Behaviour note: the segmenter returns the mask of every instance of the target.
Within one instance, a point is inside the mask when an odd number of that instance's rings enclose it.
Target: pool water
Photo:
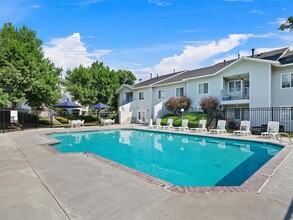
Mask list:
[[[282,149],[280,146],[266,143],[228,139],[200,136],[137,130],[108,130],[104,131],[82,132],[52,134],[50,136],[61,141],[60,143],[51,146],[61,152],[89,152],[106,158],[116,162],[179,186],[239,186],[262,166]]]

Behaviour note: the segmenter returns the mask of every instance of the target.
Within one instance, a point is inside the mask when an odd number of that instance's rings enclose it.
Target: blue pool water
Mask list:
[[[51,146],[62,152],[90,152],[161,179],[180,186],[239,186],[263,165],[282,149],[277,145],[248,141],[241,141],[229,139],[221,139],[210,137],[165,133],[161,132],[134,130],[110,130],[106,131],[82,132],[52,134],[50,136],[62,141]]]

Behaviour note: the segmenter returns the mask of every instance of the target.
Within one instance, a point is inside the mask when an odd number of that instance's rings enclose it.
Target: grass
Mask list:
[[[188,119],[188,126],[191,128],[198,127],[199,120],[203,119],[207,119],[207,115],[203,113],[199,112],[189,112],[191,113],[186,113],[183,115],[183,119]],[[182,121],[182,117],[175,116],[173,115],[169,114],[162,117],[162,119],[161,124],[164,125],[162,126],[167,125],[167,120],[170,118],[174,119],[173,120],[173,126],[177,127],[181,126]]]

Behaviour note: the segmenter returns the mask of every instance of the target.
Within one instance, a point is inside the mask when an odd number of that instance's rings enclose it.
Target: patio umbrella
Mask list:
[[[107,104],[99,103],[97,104],[96,104],[92,106],[91,107],[91,108],[96,109],[103,109],[111,107],[112,106],[105,105]]]
[[[101,103],[98,103],[92,106],[90,106],[92,107],[90,108],[97,109],[97,124],[100,118],[100,114],[99,113],[101,109],[103,109],[111,107],[112,106],[109,106],[105,104]]]
[[[72,102],[66,101],[68,102],[63,102],[52,106],[56,108],[71,109],[76,108],[80,108],[81,106],[73,102]],[[67,120],[69,124],[68,115],[68,111],[67,113]]]
[[[75,104],[77,103],[71,102],[64,102],[57,104],[52,107],[61,108],[79,108],[82,106]]]

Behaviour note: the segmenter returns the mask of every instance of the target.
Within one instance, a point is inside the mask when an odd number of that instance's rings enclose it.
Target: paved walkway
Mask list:
[[[69,129],[56,128],[58,129],[41,129],[0,134],[0,213],[1,219],[94,219],[191,219],[290,219],[292,214],[293,178],[293,153],[286,159],[262,190],[260,194],[253,192],[231,193],[192,193],[186,194],[172,193],[123,171],[112,167],[81,154],[56,154],[47,150],[43,145],[52,141],[44,135],[50,132],[69,131]],[[292,150],[292,146],[286,148]],[[92,127],[87,129],[98,129]]]

